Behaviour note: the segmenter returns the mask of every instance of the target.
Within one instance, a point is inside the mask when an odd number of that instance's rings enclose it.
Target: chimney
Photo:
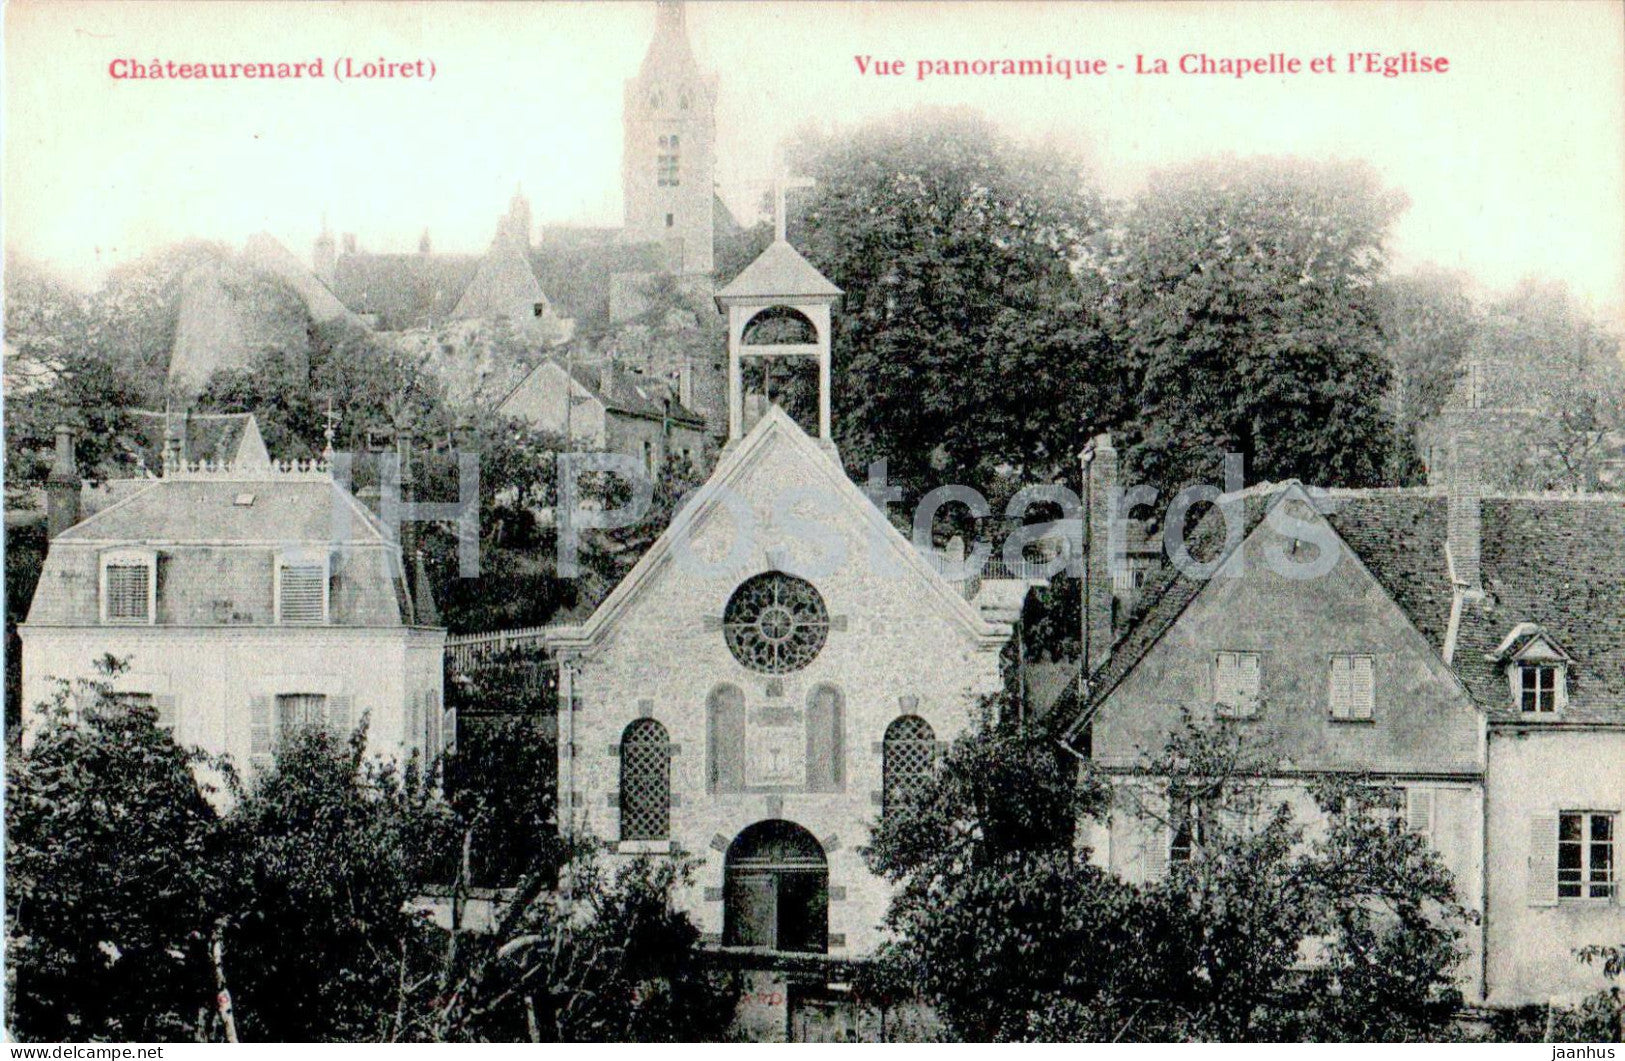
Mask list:
[[[415,503],[415,480],[412,462],[412,432],[404,416],[396,422],[396,475],[397,505],[395,511],[397,540],[400,548],[402,579],[406,586],[410,615],[404,619],[416,625],[418,590],[415,579],[418,554],[415,524],[408,509]]]
[[[55,457],[48,474],[46,485],[47,533],[49,540],[55,540],[59,534],[79,522],[81,507],[81,481],[76,461],[74,428],[60,423],[55,430]]]
[[[165,412],[165,435],[163,447],[163,470],[165,475],[181,470],[187,458],[185,443],[187,427],[187,413],[184,409],[181,413]]]
[[[679,370],[678,389],[678,401],[684,408],[693,411],[694,407],[692,364],[689,357],[685,355],[682,359]]]
[[[614,380],[614,363],[612,355],[606,355],[604,359],[600,364],[599,385],[600,396],[605,399],[613,398]]]
[[[1481,545],[1481,501],[1483,490],[1478,442],[1470,437],[1458,435],[1451,442],[1452,460],[1448,488],[1447,540],[1450,563],[1456,584],[1469,592],[1482,591],[1480,555]]]
[[[1085,568],[1082,583],[1082,640],[1085,674],[1091,673],[1110,655],[1113,639],[1113,612],[1114,592],[1112,570],[1110,519],[1119,485],[1119,458],[1108,433],[1093,438],[1081,453],[1085,511]]]

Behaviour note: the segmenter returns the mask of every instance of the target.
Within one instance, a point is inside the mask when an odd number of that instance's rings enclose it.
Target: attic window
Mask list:
[[[103,555],[101,571],[102,622],[124,624],[150,624],[154,621],[156,584],[156,554],[146,550],[121,550]]]
[[[244,507],[253,506],[256,494],[250,493],[241,493],[236,495],[233,502],[235,506]]]
[[[1566,698],[1566,668],[1557,664],[1526,664],[1517,666],[1519,706],[1524,715],[1557,714]]]
[[[287,553],[279,556],[276,571],[277,622],[292,624],[319,624],[328,621],[329,587],[329,563],[326,555],[316,554]]]
[[[533,317],[540,318],[544,316],[546,308],[546,304],[542,302],[537,302],[533,304]]]

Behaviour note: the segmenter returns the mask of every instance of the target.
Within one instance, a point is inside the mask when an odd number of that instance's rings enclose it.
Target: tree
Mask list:
[[[1109,262],[1111,335],[1135,384],[1130,393],[1129,459],[1143,480],[1167,489],[1195,480],[1217,482],[1222,452],[1240,453],[1248,481],[1296,479],[1345,486],[1383,485],[1384,457],[1393,450],[1394,432],[1381,404],[1390,377],[1382,353],[1377,282],[1384,261],[1383,239],[1405,201],[1382,186],[1364,164],[1221,158],[1157,174],[1123,217],[1117,251]]]
[[[432,992],[438,933],[410,903],[436,863],[436,853],[455,849],[455,826],[415,763],[401,771],[387,763],[365,757],[365,724],[352,736],[307,729],[278,747],[274,765],[238,792],[238,802],[226,822],[231,898],[222,944],[222,964],[243,1040],[287,1041],[371,1041],[390,1038],[406,1005],[424,1005]]]
[[[1381,281],[1378,293],[1381,330],[1391,370],[1390,411],[1398,437],[1386,478],[1399,484],[1418,481],[1424,474],[1414,442],[1420,427],[1438,416],[1465,369],[1470,348],[1480,326],[1480,310],[1467,293],[1465,276],[1436,269],[1424,269]]]
[[[922,110],[836,137],[804,132],[788,151],[795,166],[817,183],[796,202],[790,234],[814,265],[846,293],[836,323],[834,394],[837,439],[848,467],[861,476],[873,460],[887,459],[891,478],[914,496],[946,482],[985,482],[1004,467],[1029,480],[1065,475],[1089,425],[1102,423],[1113,414],[1103,337],[1088,311],[1098,295],[1089,272],[1076,279],[1071,268],[1105,223],[1100,198],[1087,186],[1082,161],[1050,149],[1017,145],[979,115],[963,111]]]
[[[1088,1005],[1130,973],[1136,923],[1132,891],[1087,862],[1087,853],[1073,850],[1074,824],[1082,814],[1100,808],[1100,790],[1078,785],[1057,747],[1047,740],[988,722],[955,740],[935,777],[916,798],[887,809],[863,854],[871,870],[900,885],[887,912],[887,924],[897,938],[880,949],[878,978],[927,1000],[956,1035],[972,1040],[1026,1039],[1045,1016],[1076,1001]],[[1078,1022],[1070,1021],[1066,1033],[1077,1034]]]
[[[679,858],[637,859],[623,864],[611,874],[591,847],[577,846],[564,869],[565,886],[544,892],[537,876],[528,881],[487,945],[463,965],[416,1032],[435,1041],[526,1038],[536,1042],[599,1041],[688,1042],[719,1038],[730,1024],[739,990],[734,977],[714,971],[698,953],[699,929],[672,904],[673,890],[691,884],[693,863]]]
[[[1625,366],[1619,359],[1619,340],[1573,300],[1565,285],[1528,280],[1486,308],[1486,319],[1469,354],[1478,377],[1473,384],[1477,406],[1504,417],[1507,430],[1482,432],[1479,439],[1486,474],[1495,485],[1509,489],[1595,490],[1602,486],[1603,460],[1618,456],[1625,445]]]
[[[98,680],[61,685],[49,703],[38,706],[42,716],[27,747],[8,755],[6,809],[7,1026],[19,1037],[41,1040],[165,1041],[201,1035],[215,996],[207,949],[215,918],[219,822],[192,773],[201,756],[177,747],[151,707],[118,699],[109,683],[121,666],[109,657]]]

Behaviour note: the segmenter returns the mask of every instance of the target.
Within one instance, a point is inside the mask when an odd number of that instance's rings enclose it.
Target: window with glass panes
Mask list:
[[[1614,814],[1595,812],[1564,812],[1559,817],[1558,844],[1558,898],[1563,899],[1610,899],[1616,895],[1616,822]]]
[[[1521,710],[1526,713],[1551,713],[1556,712],[1559,668],[1554,666],[1526,665],[1520,668]]]

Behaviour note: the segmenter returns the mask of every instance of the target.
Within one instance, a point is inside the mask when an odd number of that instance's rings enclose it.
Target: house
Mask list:
[[[1279,759],[1274,786],[1302,821],[1317,821],[1306,785],[1327,775],[1359,776],[1390,790],[1409,827],[1421,833],[1455,876],[1462,903],[1480,914],[1460,977],[1468,997],[1494,1005],[1542,1002],[1600,987],[1600,973],[1575,961],[1573,947],[1620,939],[1625,923],[1617,881],[1619,816],[1625,804],[1625,499],[1583,495],[1485,496],[1470,436],[1453,446],[1446,489],[1313,490],[1297,483],[1267,484],[1223,497],[1193,533],[1183,562],[1163,565],[1144,582],[1134,608],[1112,620],[1114,561],[1104,523],[1090,522],[1087,685],[1062,701],[1051,719],[1062,739],[1141,798],[1120,800],[1109,821],[1084,835],[1097,859],[1133,881],[1158,877],[1172,859],[1193,857],[1185,809],[1168,807],[1159,780],[1136,774],[1146,748],[1160,748],[1186,710],[1258,736]],[[1086,452],[1091,511],[1103,520],[1117,487],[1115,452],[1103,437]]]
[[[367,720],[369,751],[381,754],[438,753],[452,738],[453,720],[442,715],[443,630],[421,619],[429,610],[403,574],[401,545],[336,481],[325,461],[216,464],[182,461],[172,453],[161,478],[146,480],[82,521],[71,429],[60,429],[47,495],[49,546],[25,622],[20,625],[25,737],[38,720],[31,707],[51,698],[58,681],[96,677],[95,662],[110,654],[128,665],[112,682],[119,695],[151,704],[179,742],[232,758],[243,771],[265,766],[278,741],[295,727],[322,724],[345,732]]]
[[[536,366],[499,404],[498,413],[598,449],[624,454],[639,461],[649,476],[655,477],[670,459],[679,458],[700,472],[708,459],[708,428],[705,416],[691,408],[690,373],[682,372],[676,395],[666,383],[626,370],[605,353],[596,364],[580,365],[550,357]]]
[[[844,472],[823,419],[816,438],[775,405],[745,431],[738,337],[753,315],[784,307],[820,322],[806,355],[828,365],[832,294],[762,294],[760,307],[726,306],[737,319],[730,344],[730,438],[713,473],[618,587],[579,625],[553,629],[548,642],[560,662],[560,797],[567,829],[600,839],[621,857],[683,852],[700,858],[697,880],[677,898],[715,953],[748,969],[755,997],[789,999],[789,1008],[746,1004],[740,1030],[751,1038],[783,1039],[845,982],[851,965],[876,946],[891,887],[866,868],[859,852],[876,817],[907,799],[933,768],[942,746],[974,721],[982,697],[1000,689],[1000,660],[1026,587],[984,581],[974,601],[938,573]]]

